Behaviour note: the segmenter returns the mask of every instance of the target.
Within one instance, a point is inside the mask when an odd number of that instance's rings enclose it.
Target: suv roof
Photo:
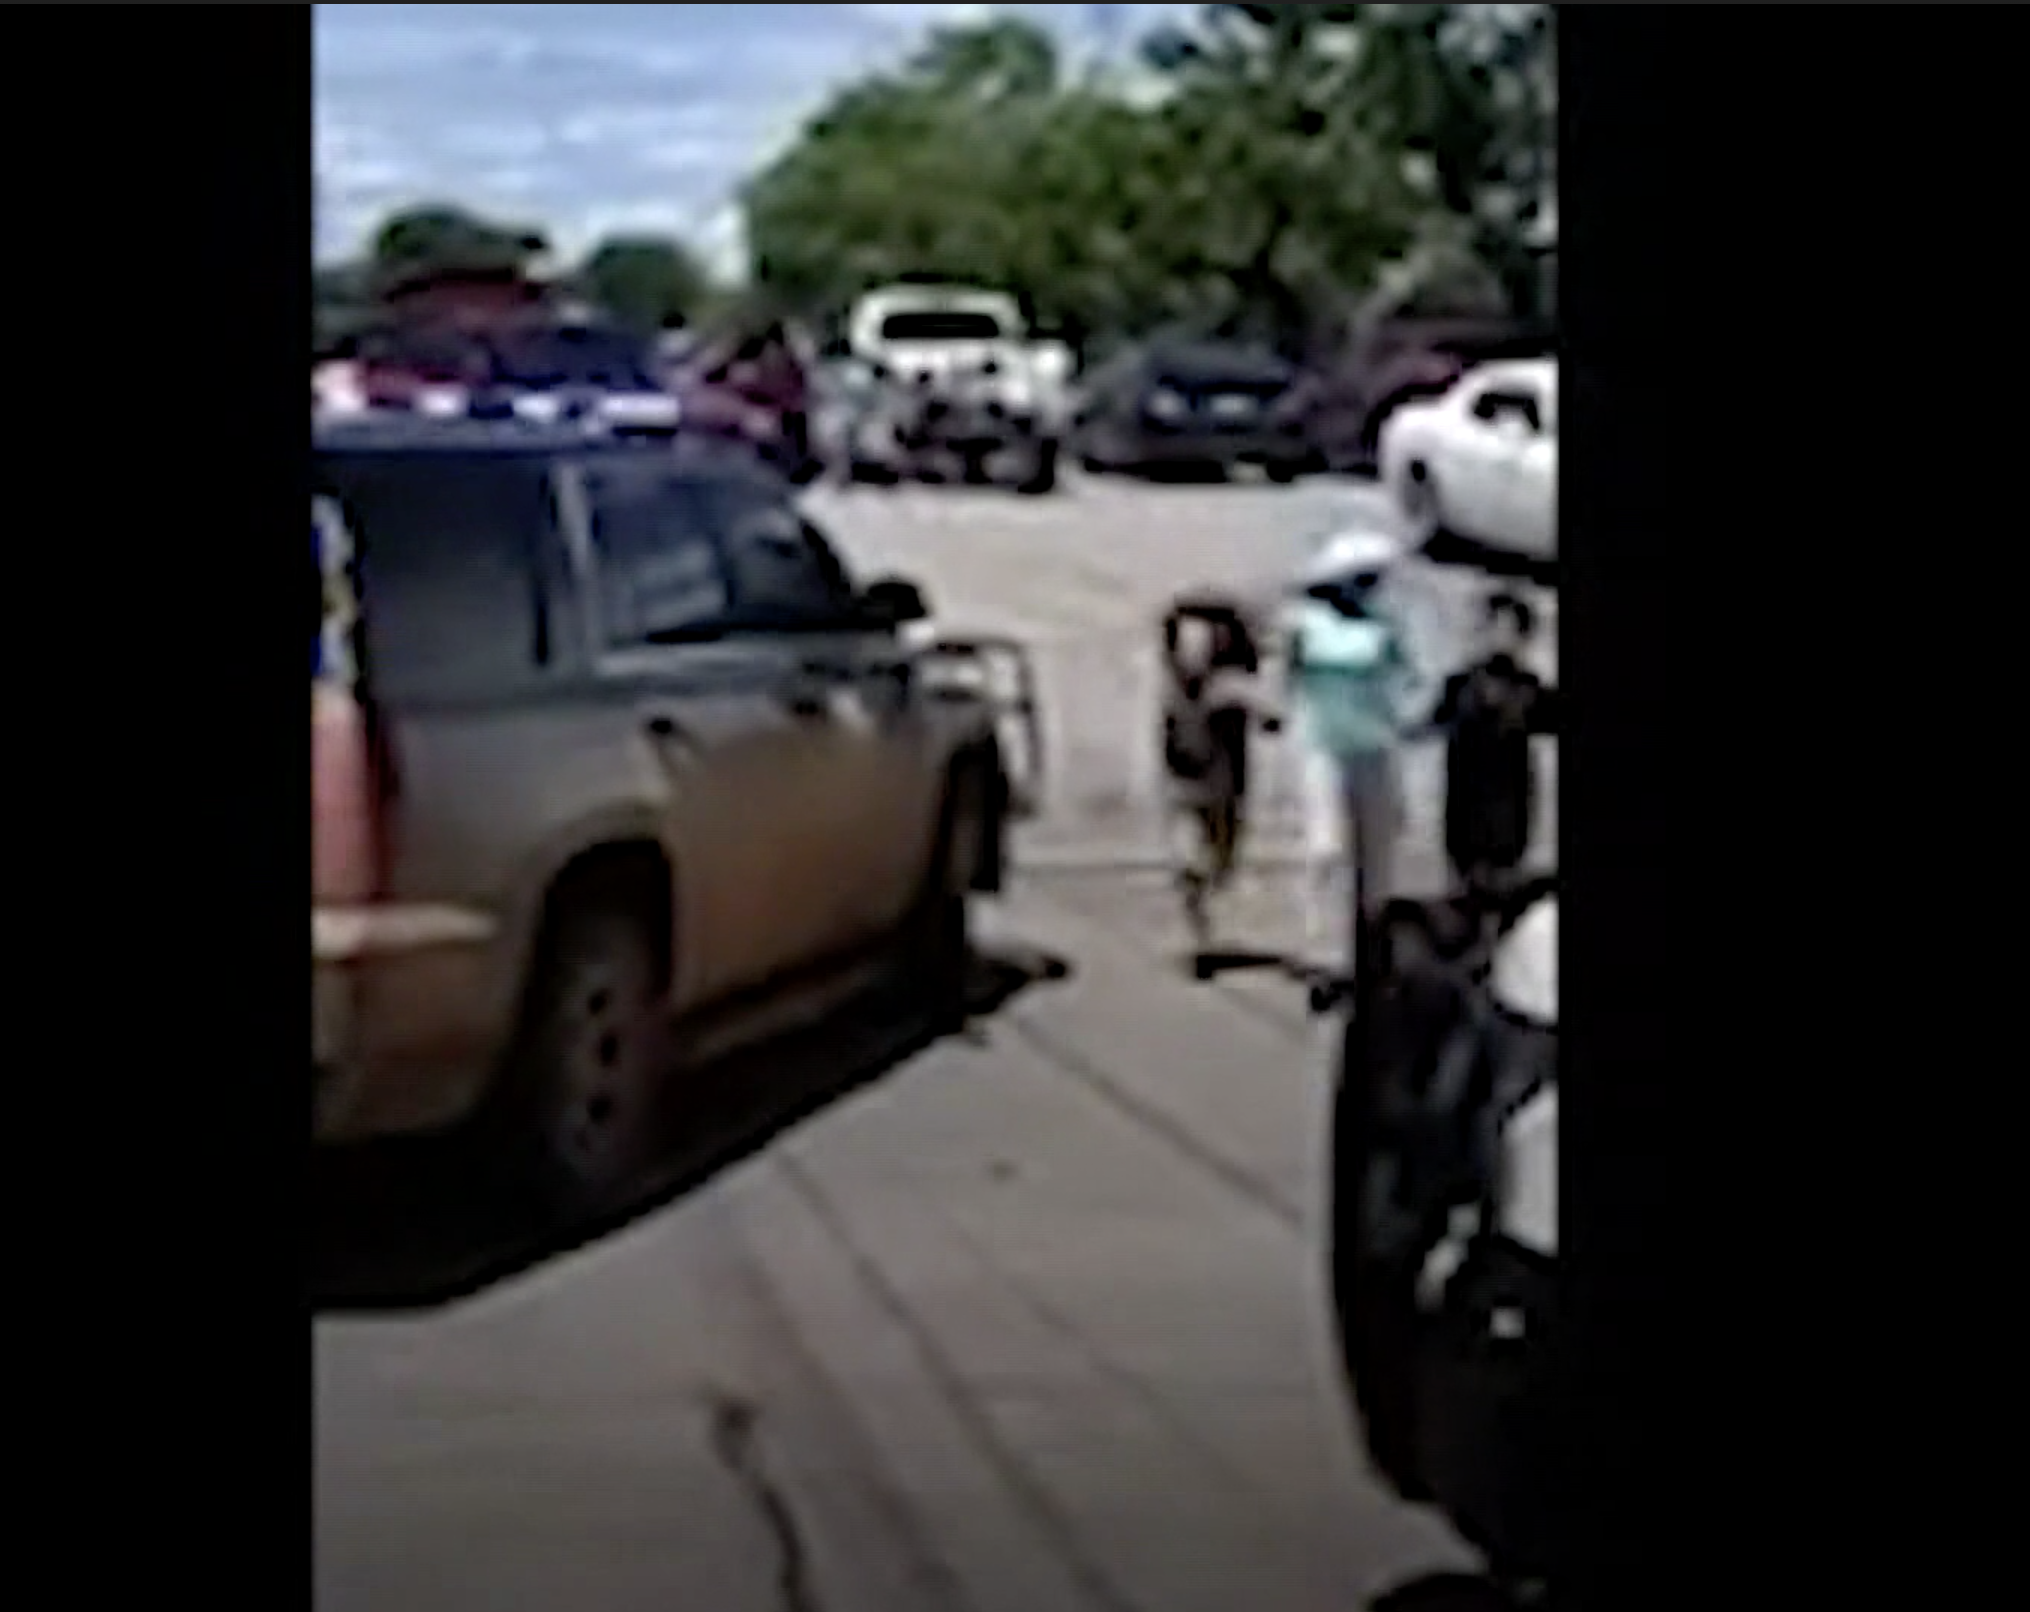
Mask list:
[[[743,445],[708,436],[645,438],[612,434],[598,428],[567,422],[546,423],[515,420],[434,419],[401,414],[355,416],[318,422],[313,427],[313,453],[320,456],[428,456],[432,454],[513,458],[600,457],[659,457],[676,469],[771,481],[780,477]]]

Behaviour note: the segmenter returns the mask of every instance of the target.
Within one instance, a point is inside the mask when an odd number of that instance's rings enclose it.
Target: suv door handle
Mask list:
[[[658,742],[689,750],[698,748],[696,739],[684,725],[674,717],[665,712],[654,712],[645,718],[643,724],[644,730],[650,738]]]
[[[784,690],[782,697],[783,703],[792,714],[801,718],[818,719],[828,714],[830,709],[824,686],[815,680],[801,679]]]

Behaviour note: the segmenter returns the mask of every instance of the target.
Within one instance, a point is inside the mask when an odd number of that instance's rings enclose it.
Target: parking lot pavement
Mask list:
[[[1355,521],[1391,526],[1396,518],[1384,495],[1370,483],[1319,479],[1282,487],[1243,482],[1221,486],[1160,486],[1121,477],[1071,477],[1052,498],[1024,499],[996,491],[958,488],[819,489],[808,506],[864,576],[898,571],[924,582],[940,620],[950,631],[1012,633],[1032,645],[1041,689],[1048,772],[1044,812],[1024,831],[1023,858],[1030,865],[1149,863],[1162,860],[1161,793],[1153,734],[1159,681],[1155,626],[1166,601],[1184,586],[1217,585],[1256,600],[1271,599],[1322,534]],[[1471,567],[1413,559],[1401,569],[1399,596],[1418,662],[1435,678],[1455,668],[1471,655],[1481,599],[1493,583]],[[1257,827],[1259,848],[1289,850],[1298,836],[1293,763],[1278,741],[1265,741]],[[1408,778],[1413,815],[1435,823],[1440,779],[1436,755],[1414,757]],[[1524,586],[1542,615],[1537,669],[1555,681],[1557,662],[1556,594]]]
[[[1071,977],[1016,998],[969,1039],[944,1040],[634,1228],[464,1303],[408,1317],[325,1319],[318,1324],[318,1604],[326,1609],[713,1608],[715,1612],[1234,1612],[1344,1612],[1377,1588],[1464,1558],[1440,1523],[1383,1495],[1356,1455],[1331,1354],[1318,1223],[1327,1081],[1319,1039],[1270,974],[1195,986],[1183,976],[1151,881],[1087,876],[1034,881],[989,914],[991,934],[1066,958]],[[1272,927],[1274,890],[1248,897]]]

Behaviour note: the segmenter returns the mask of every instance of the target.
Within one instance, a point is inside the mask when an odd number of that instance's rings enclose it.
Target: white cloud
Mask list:
[[[542,197],[558,184],[561,175],[555,167],[539,164],[506,164],[479,172],[472,184],[472,198],[475,205],[482,206],[497,199],[510,203],[518,209],[528,210],[531,201]]]
[[[708,174],[716,178],[722,176],[730,166],[736,166],[740,155],[737,146],[729,146],[728,140],[702,135],[674,136],[650,143],[632,153],[632,159],[638,167],[681,175]]]
[[[749,271],[748,248],[742,211],[736,203],[726,202],[710,213],[689,237],[708,269],[716,278],[729,283],[744,283]]]
[[[556,247],[567,256],[581,252],[602,238],[617,235],[658,235],[688,238],[692,215],[688,210],[672,202],[653,198],[601,203],[588,208],[568,223],[560,223],[556,231]]]
[[[550,133],[538,124],[503,120],[454,124],[432,142],[440,153],[455,160],[504,163],[527,162],[544,157],[550,152],[553,142]]]
[[[1009,7],[991,4],[861,4],[850,7],[852,11],[873,21],[892,26],[967,26],[985,21]]]
[[[617,227],[675,231],[729,264],[745,259],[735,199],[742,180],[782,151],[804,121],[845,78],[898,61],[922,30],[1010,10],[1047,20],[1076,52],[1104,35],[1138,30],[1160,7],[930,5],[620,6],[473,5],[354,5],[314,7],[317,170],[321,250],[348,250],[388,209],[420,199],[463,200],[545,224],[566,250]]]
[[[676,107],[645,106],[610,106],[585,109],[563,118],[555,127],[555,137],[569,145],[588,148],[613,147],[686,138],[716,126],[720,107],[692,105]]]

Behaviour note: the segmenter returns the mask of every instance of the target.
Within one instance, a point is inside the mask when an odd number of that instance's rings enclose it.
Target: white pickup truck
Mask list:
[[[868,293],[852,308],[846,338],[852,357],[880,382],[872,407],[880,429],[855,433],[854,441],[878,440],[884,450],[864,466],[857,461],[848,469],[885,471],[892,476],[1008,485],[1027,493],[1047,493],[1055,487],[1072,361],[1070,349],[1060,342],[1030,340],[1014,297],[991,291],[932,285],[897,285]]]

